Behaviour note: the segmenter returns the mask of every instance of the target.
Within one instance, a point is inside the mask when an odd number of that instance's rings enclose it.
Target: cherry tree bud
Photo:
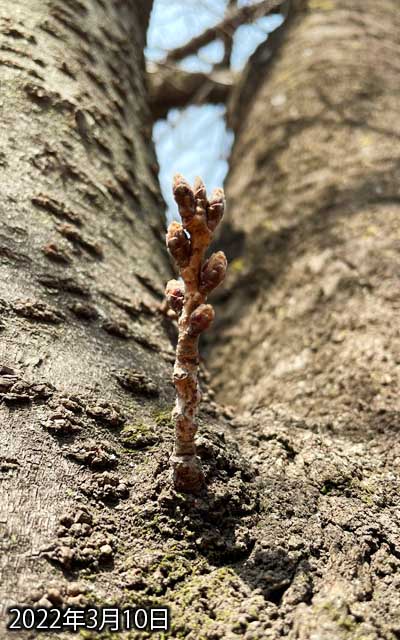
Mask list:
[[[207,294],[214,289],[224,280],[227,268],[227,260],[225,255],[221,250],[219,252],[212,254],[208,260],[205,263],[202,269],[200,279],[200,290]]]
[[[184,284],[177,280],[170,280],[167,284],[165,292],[166,297],[168,305],[178,316],[181,313],[184,301]]]
[[[220,188],[216,188],[213,192],[210,199],[207,210],[207,222],[208,228],[212,231],[214,231],[223,217],[225,206],[225,202],[224,191]]]
[[[194,337],[198,335],[209,328],[213,321],[215,316],[214,310],[212,306],[208,304],[201,304],[193,311],[190,317],[189,322],[189,327],[188,331],[189,335]]]
[[[193,192],[194,192],[194,196],[196,200],[200,200],[202,203],[206,204],[207,200],[207,197],[205,185],[203,181],[200,177],[197,176],[194,181]]]
[[[190,185],[181,174],[175,174],[173,181],[173,195],[178,205],[179,213],[182,219],[184,225],[186,225],[193,217],[195,213],[195,201],[193,191]]]
[[[188,265],[191,253],[191,246],[190,241],[185,232],[181,224],[177,222],[173,222],[169,225],[166,237],[166,243],[169,251],[179,267],[184,267]]]

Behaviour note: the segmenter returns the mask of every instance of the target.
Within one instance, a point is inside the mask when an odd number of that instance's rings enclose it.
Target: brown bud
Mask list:
[[[169,225],[166,237],[166,243],[169,251],[179,267],[184,267],[188,265],[191,253],[191,246],[190,241],[181,224],[177,222],[173,222]]]
[[[214,231],[223,217],[225,206],[225,200],[224,191],[220,188],[216,188],[213,192],[210,199],[207,210],[207,222],[208,228],[212,231]]]
[[[181,174],[175,174],[173,181],[173,194],[178,206],[179,212],[184,224],[186,224],[195,215],[195,201],[193,191],[189,184]]]
[[[227,260],[225,255],[221,250],[219,252],[212,254],[208,260],[205,263],[202,269],[200,279],[200,290],[207,294],[214,289],[224,280],[227,268]]]
[[[207,330],[214,320],[215,314],[214,310],[212,306],[208,304],[201,304],[193,311],[190,317],[189,322],[189,327],[188,331],[189,335],[194,337],[197,336],[204,331]]]
[[[194,196],[196,200],[200,200],[202,204],[206,205],[207,199],[207,197],[205,185],[203,181],[200,177],[197,176],[194,181],[193,192],[194,192]]]
[[[170,280],[167,284],[165,292],[167,303],[170,308],[178,315],[181,313],[184,301],[184,284],[177,280]]]

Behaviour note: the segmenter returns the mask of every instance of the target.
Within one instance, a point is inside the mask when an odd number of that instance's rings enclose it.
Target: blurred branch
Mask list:
[[[259,18],[276,12],[283,3],[284,0],[263,0],[253,5],[247,5],[240,8],[231,9],[223,20],[216,25],[206,30],[200,35],[195,37],[183,46],[175,48],[169,52],[165,59],[166,63],[175,62],[197,52],[198,49],[208,44],[218,38],[224,39],[224,35],[232,37],[237,28],[243,24],[253,22]]]
[[[154,119],[165,118],[170,108],[185,107],[189,102],[193,104],[212,103],[225,103],[238,75],[229,71],[215,71],[208,74],[201,72],[188,72],[173,66],[168,66],[162,63],[151,63],[148,68],[148,82],[150,105]]]
[[[223,42],[224,52],[222,60],[218,63],[214,65],[214,69],[228,69],[230,66],[230,62],[233,46],[233,32],[225,32],[221,37]],[[228,0],[227,10],[228,14],[237,8],[237,0]]]

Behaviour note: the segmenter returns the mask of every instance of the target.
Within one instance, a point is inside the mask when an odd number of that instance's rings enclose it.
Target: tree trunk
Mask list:
[[[278,620],[264,637],[323,638],[390,638],[398,636],[400,603],[397,591],[400,560],[400,530],[397,516],[400,450],[398,440],[400,342],[398,287],[400,197],[398,55],[400,51],[400,24],[397,1],[371,1],[312,1],[308,12],[292,18],[289,33],[267,74],[250,74],[235,107],[240,110],[243,96],[254,95],[238,127],[227,188],[228,212],[219,247],[225,251],[230,262],[227,285],[216,307],[218,330],[210,336],[209,350],[211,369],[220,398],[242,412],[238,434],[241,450],[257,467],[264,482],[264,502],[257,542],[244,571],[268,592],[268,579],[279,564],[284,567],[282,584],[274,596]],[[265,45],[253,61],[253,66],[265,56]]]
[[[210,621],[211,610],[196,612],[203,581],[218,584],[225,577],[214,566],[246,555],[253,544],[249,531],[256,521],[258,504],[253,477],[229,436],[226,420],[205,389],[197,450],[202,460],[208,491],[196,498],[173,491],[170,464],[175,432],[170,413],[175,399],[172,377],[177,330],[163,312],[164,287],[171,274],[163,230],[163,206],[156,178],[157,167],[150,138],[151,126],[144,82],[142,50],[150,3],[127,0],[66,1],[18,0],[2,8],[1,34],[2,180],[1,252],[0,465],[0,569],[1,637],[5,636],[6,608],[13,605],[57,606],[171,604],[172,637],[198,637],[197,629]],[[70,628],[58,637],[77,637]],[[53,633],[40,632],[40,638],[53,638]],[[227,590],[236,577],[228,573]],[[144,637],[132,630],[128,638]]]
[[[399,409],[395,393],[400,359],[394,289],[397,266],[398,166],[396,151],[399,132],[395,54],[399,51],[399,23],[394,0],[310,0],[310,11],[301,15],[303,0],[295,2],[286,37],[271,65],[263,47],[255,55],[234,105],[233,122],[239,122],[227,195],[229,213],[219,245],[230,258],[229,281],[216,312],[220,330],[209,354],[221,398],[235,405],[233,412],[213,403],[211,390],[203,395],[197,451],[203,463],[208,491],[194,498],[172,490],[169,464],[174,430],[170,414],[174,398],[172,371],[176,330],[159,311],[165,282],[171,276],[162,237],[161,209],[143,78],[142,48],[149,5],[143,0],[74,0],[51,2],[18,0],[2,10],[0,67],[2,116],[1,317],[0,600],[2,604],[124,605],[163,604],[171,606],[171,638],[201,639],[389,639],[399,635],[398,569],[400,564],[398,498],[400,450],[396,438]],[[120,637],[142,638],[135,632]]]
[[[0,516],[2,536],[0,603],[20,603],[34,585],[43,582],[52,570],[42,548],[49,547],[48,556],[68,571],[86,560],[71,557],[67,532],[54,543],[60,517],[71,509],[77,513],[76,490],[87,482],[97,486],[103,476],[89,471],[114,467],[121,449],[116,433],[124,424],[145,422],[174,398],[170,375],[174,352],[159,312],[164,282],[170,273],[163,244],[162,208],[156,176],[157,167],[150,139],[152,129],[145,95],[142,51],[150,2],[69,1],[18,0],[1,7],[1,227],[0,244],[1,266],[1,404],[0,461],[1,485]],[[117,496],[126,489],[118,486],[117,471],[109,489]]]

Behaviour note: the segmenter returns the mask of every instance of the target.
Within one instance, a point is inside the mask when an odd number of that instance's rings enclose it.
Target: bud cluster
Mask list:
[[[166,245],[180,272],[190,266],[193,255],[193,240],[196,241],[197,256],[201,256],[200,263],[196,263],[197,275],[197,288],[204,301],[209,293],[224,281],[227,268],[227,262],[225,254],[221,251],[214,253],[202,264],[205,251],[213,236],[208,233],[214,231],[221,220],[224,212],[225,204],[224,191],[219,188],[215,189],[210,200],[207,200],[206,190],[202,178],[196,178],[192,189],[183,176],[178,174],[174,177],[173,191],[182,220],[182,224],[175,221],[169,225],[166,237]],[[166,293],[168,305],[178,315],[182,312],[185,296],[185,287],[176,280],[172,280],[167,286]],[[208,234],[202,232],[201,226],[197,225],[194,229],[190,224],[196,215],[201,221]],[[198,234],[204,246],[198,246],[198,238],[192,238],[189,231],[184,231],[188,226],[194,235]],[[205,321],[203,327],[208,328],[210,322]],[[199,300],[197,304],[201,305],[203,300]],[[197,292],[192,291],[192,295]]]
[[[225,208],[225,198],[223,189],[217,187],[213,192],[211,197],[208,201],[205,186],[200,177],[196,178],[192,189],[189,184],[181,174],[175,174],[173,185],[173,193],[177,204],[184,228],[188,227],[196,214],[200,214],[204,213],[205,220],[208,230],[213,233],[222,219]]]
[[[173,192],[183,224],[172,222],[169,226],[166,238],[167,247],[177,266],[182,280],[170,280],[166,288],[166,297],[168,305],[177,315],[179,332],[174,373],[174,381],[177,392],[177,400],[174,412],[176,423],[176,437],[172,464],[175,487],[179,490],[188,491],[199,491],[203,485],[204,477],[200,462],[196,454],[194,439],[197,428],[194,419],[201,394],[198,383],[198,338],[201,333],[209,328],[215,317],[214,308],[206,302],[208,294],[224,280],[227,268],[227,259],[222,251],[214,253],[205,262],[204,257],[215,230],[222,218],[225,206],[223,189],[216,189],[208,201],[204,183],[200,178],[196,178],[193,189],[183,177],[179,174],[174,177]]]

